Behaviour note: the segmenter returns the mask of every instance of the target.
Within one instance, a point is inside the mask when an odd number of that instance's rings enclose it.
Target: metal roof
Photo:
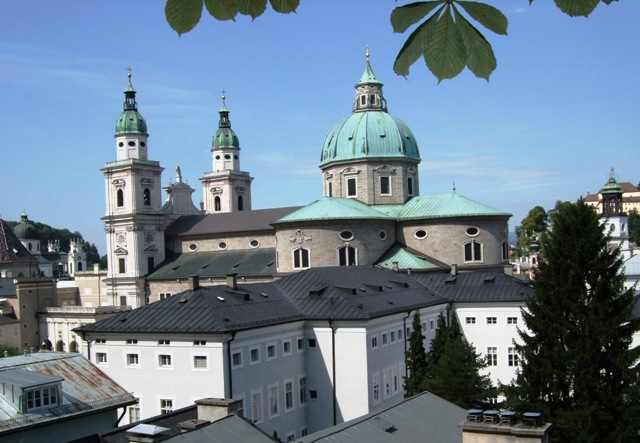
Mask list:
[[[0,278],[0,297],[16,297],[16,287],[14,278]]]
[[[192,277],[196,275],[203,278],[223,277],[231,273],[236,273],[240,276],[270,276],[275,273],[275,248],[254,248],[256,249],[186,253],[179,255],[173,259],[168,260],[150,275],[146,278],[151,281]]]
[[[18,239],[6,221],[0,218],[0,264],[19,263],[35,263],[38,261],[27,250]]]
[[[481,303],[494,302],[521,302],[525,301],[534,294],[533,285],[516,277],[505,274],[503,268],[494,268],[492,269],[481,269],[470,271],[460,271],[454,276],[447,272],[419,273],[413,274],[414,278],[431,290],[452,302],[477,302]]]
[[[386,408],[320,431],[297,440],[302,443],[321,442],[344,443],[359,442],[375,443],[400,442],[449,443],[462,443],[462,430],[460,426],[466,415],[465,410],[427,391],[414,397],[400,401]]]
[[[93,410],[106,408],[113,409],[135,403],[135,398],[84,357],[78,354],[49,352],[40,352],[20,356],[0,358],[0,381],[4,376],[18,381],[19,374],[28,371],[33,371],[33,379],[47,380],[62,379],[62,394],[63,404],[57,407],[40,409],[27,414],[17,414],[16,409],[8,407],[8,402],[0,402],[0,434],[37,423],[56,420],[62,417],[87,413]],[[27,376],[23,383],[29,383]]]
[[[377,266],[393,270],[397,267],[399,269],[425,270],[434,269],[444,269],[449,267],[432,258],[428,258],[425,256],[399,244],[395,244],[376,264]]]
[[[22,389],[23,388],[28,388],[47,384],[56,383],[64,380],[64,378],[59,376],[53,376],[21,368],[16,369],[0,371],[0,384],[12,385]]]
[[[283,207],[281,208],[274,208],[226,213],[201,215],[192,215],[182,216],[168,226],[166,231],[167,235],[183,237],[216,234],[225,234],[237,232],[273,231],[272,223],[301,207]]]
[[[244,418],[236,415],[229,415],[195,430],[183,433],[163,441],[169,443],[175,443],[179,442],[190,443],[210,442],[221,443],[272,443],[275,441],[261,430]]]
[[[376,209],[355,199],[347,198],[341,198],[323,197],[279,219],[276,223],[285,223],[303,221],[314,221],[344,219],[350,220],[359,219],[386,219],[393,220],[393,217],[376,210]]]

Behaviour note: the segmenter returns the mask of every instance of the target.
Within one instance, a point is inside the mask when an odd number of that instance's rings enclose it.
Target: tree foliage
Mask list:
[[[409,68],[422,57],[428,68],[439,81],[455,77],[466,67],[478,77],[488,80],[497,63],[491,44],[473,22],[499,35],[507,35],[508,21],[502,12],[488,3],[468,0],[428,0],[409,3],[393,9],[390,19],[394,32],[403,33],[416,24],[420,23],[410,34],[395,59],[394,70],[397,74],[405,76],[409,74]],[[171,28],[180,35],[192,30],[201,19],[203,8],[216,20],[235,20],[238,14],[250,16],[253,20],[265,13],[268,3],[274,11],[283,14],[296,12],[301,0],[165,0],[165,17]],[[573,17],[590,15],[600,3],[609,4],[619,0],[554,0],[557,7],[564,13]],[[535,0],[528,0],[531,5]]]
[[[4,357],[5,355],[5,351],[7,356],[15,356],[20,354],[20,352],[18,348],[0,344],[0,358]]]
[[[531,209],[521,223],[516,229],[517,238],[516,253],[517,256],[523,256],[527,255],[533,246],[539,242],[542,234],[547,230],[547,218],[548,216],[544,208],[540,206],[536,206]]]
[[[424,390],[424,380],[426,375],[427,365],[427,360],[426,353],[423,342],[424,338],[419,310],[413,318],[412,331],[409,341],[409,349],[407,350],[406,361],[407,375],[405,378],[405,392],[408,397],[418,394]]]
[[[563,442],[629,441],[629,433],[635,433],[639,422],[638,405],[632,402],[638,399],[638,369],[632,367],[640,355],[637,349],[630,349],[633,333],[639,329],[638,320],[632,320],[631,314],[635,300],[632,290],[624,290],[621,272],[622,261],[618,252],[607,247],[607,237],[603,234],[598,214],[581,200],[576,203],[560,203],[549,217],[553,228],[542,238],[542,257],[535,281],[535,296],[529,300],[522,314],[527,328],[519,333],[524,344],[516,346],[522,358],[522,367],[508,400],[518,409],[542,410],[554,425],[554,441]]]
[[[640,214],[635,210],[631,210],[628,215],[628,225],[629,235],[630,241],[640,246]]]
[[[460,406],[467,408],[484,403],[490,398],[495,397],[495,391],[488,376],[480,373],[487,365],[486,361],[476,352],[474,347],[466,340],[455,315],[448,325],[443,314],[438,317],[438,326],[427,357],[427,368],[423,385],[424,390],[428,391],[444,398]]]

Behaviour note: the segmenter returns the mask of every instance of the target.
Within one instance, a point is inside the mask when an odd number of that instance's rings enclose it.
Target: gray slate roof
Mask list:
[[[460,303],[465,302],[521,302],[525,301],[534,294],[533,285],[516,277],[505,274],[502,268],[494,268],[492,269],[481,269],[470,271],[460,271],[454,278],[447,272],[413,273],[414,278],[429,289],[452,302]]]
[[[323,430],[297,440],[302,443],[320,442],[343,443],[384,443],[391,442],[462,443],[462,431],[459,424],[464,420],[466,414],[465,410],[427,391],[414,397],[403,400],[387,408]]]
[[[201,443],[205,442],[226,443],[273,443],[274,440],[254,425],[244,418],[234,415],[230,415],[202,427],[196,430],[178,435],[163,441],[170,443]]]
[[[59,382],[64,380],[64,378],[59,376],[53,376],[38,372],[32,371],[22,368],[18,368],[10,370],[0,371],[0,384],[11,385],[21,389],[33,387],[41,385]]]
[[[202,278],[217,277],[223,277],[231,273],[236,273],[241,276],[270,276],[274,274],[275,248],[256,248],[256,249],[183,253],[172,259],[167,260],[164,264],[147,277],[148,280],[160,280],[186,278],[197,275]]]
[[[14,278],[0,278],[0,297],[2,298],[7,297],[11,298],[15,298],[16,294],[16,287]]]
[[[179,218],[167,227],[166,234],[172,236],[185,237],[238,232],[269,231],[273,231],[272,223],[294,211],[302,207],[284,207],[282,208],[274,208],[228,213],[183,216]]]

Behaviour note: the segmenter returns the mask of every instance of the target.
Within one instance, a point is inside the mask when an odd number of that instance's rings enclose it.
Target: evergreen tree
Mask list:
[[[542,237],[542,258],[535,280],[535,296],[529,300],[523,314],[527,330],[519,332],[524,344],[517,347],[522,357],[522,367],[513,390],[518,398],[510,398],[511,402],[527,409],[542,410],[553,424],[553,442],[625,442],[625,435],[633,434],[633,415],[638,413],[637,405],[630,404],[637,395],[637,369],[632,368],[639,351],[630,349],[633,332],[638,330],[638,320],[631,320],[634,297],[632,291],[623,290],[622,261],[617,250],[609,249],[596,212],[581,200],[576,203],[564,203],[557,206],[551,217],[552,230]]]
[[[428,355],[426,376],[423,385],[424,389],[463,407],[467,408],[484,402],[496,394],[487,375],[481,375],[481,370],[487,366],[486,362],[480,355],[475,352],[475,349],[466,339],[454,314],[451,323],[447,324],[444,315],[440,314],[438,321],[438,327]]]
[[[422,328],[421,320],[419,310],[413,318],[412,329],[412,333],[409,340],[409,348],[407,352],[406,359],[407,376],[405,378],[405,388],[406,396],[410,397],[424,391],[424,383],[427,365],[427,360],[426,353],[423,342],[424,338]]]
[[[640,215],[637,210],[633,209],[628,214],[628,225],[629,235],[630,241],[634,243],[640,247]]]

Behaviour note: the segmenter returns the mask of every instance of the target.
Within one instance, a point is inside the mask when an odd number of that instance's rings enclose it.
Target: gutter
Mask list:
[[[236,331],[231,332],[231,339],[227,343],[227,368],[229,376],[229,399],[233,399],[233,377],[232,373],[231,348],[231,342],[235,339]]]
[[[335,426],[337,423],[337,405],[336,382],[336,373],[335,350],[335,331],[336,329],[334,325],[333,320],[328,320],[329,325],[332,331],[332,390],[333,402],[332,400],[333,408],[333,425]]]

